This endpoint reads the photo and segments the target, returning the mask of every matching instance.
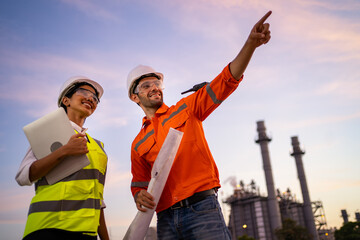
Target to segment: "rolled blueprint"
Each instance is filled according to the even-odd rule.
[[[138,211],[138,212],[128,229],[126,234],[123,240],[143,240],[145,237],[147,232],[155,210],[162,193],[164,187],[180,144],[183,134],[183,132],[178,131],[172,128],[170,128],[167,136],[161,148],[152,168],[151,175],[151,179],[147,191],[154,197],[154,201],[157,205],[153,209],[149,209],[145,212]]]

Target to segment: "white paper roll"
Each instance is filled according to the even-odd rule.
[[[128,229],[126,234],[123,240],[144,240],[157,205],[160,198],[167,179],[180,144],[183,134],[183,132],[178,131],[172,128],[170,128],[167,136],[164,142],[154,163],[151,173],[151,179],[147,191],[154,197],[154,201],[156,205],[153,209],[149,209],[145,212],[138,211],[138,212]]]

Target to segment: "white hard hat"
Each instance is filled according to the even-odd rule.
[[[100,84],[99,84],[93,80],[90,79],[84,76],[75,76],[70,78],[61,86],[58,99],[58,107],[60,107],[63,98],[76,83],[87,83],[94,87],[98,93],[98,98],[100,99],[103,94],[104,91]]]
[[[133,92],[134,88],[134,83],[140,78],[145,75],[150,74],[154,74],[159,77],[160,80],[163,81],[163,74],[159,72],[156,72],[152,67],[141,65],[139,65],[129,72],[127,79],[127,87],[129,98]]]

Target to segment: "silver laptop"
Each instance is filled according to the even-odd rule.
[[[74,130],[66,114],[64,109],[61,107],[56,110],[25,126],[23,130],[28,140],[36,158],[39,159],[43,158],[67,143],[71,136],[75,134]],[[90,164],[90,162],[85,153],[84,155],[70,156],[66,158],[46,175],[46,179],[49,184],[53,184]]]

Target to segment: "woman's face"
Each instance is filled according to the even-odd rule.
[[[97,98],[95,90],[91,86],[87,85],[81,85],[70,98],[65,99],[66,97],[64,99],[65,103],[64,103],[67,107],[67,112],[77,113],[81,115],[81,117],[85,117],[85,118],[91,115],[96,109],[98,102],[98,98]]]

